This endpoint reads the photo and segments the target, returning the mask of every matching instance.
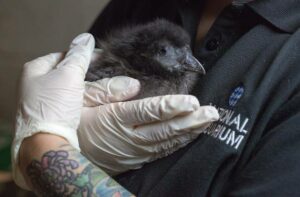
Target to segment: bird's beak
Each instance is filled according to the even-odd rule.
[[[183,65],[185,70],[187,71],[196,72],[201,74],[205,74],[206,72],[202,64],[193,56],[191,52],[189,52],[185,54],[185,57],[183,57],[182,64]]]

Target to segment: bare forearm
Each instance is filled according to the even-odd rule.
[[[89,161],[76,150],[64,139],[55,135],[45,134],[38,134],[25,140],[22,145],[20,152],[20,168],[27,182],[35,193],[40,196],[133,196],[104,172]]]

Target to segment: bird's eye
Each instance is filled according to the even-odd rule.
[[[166,55],[167,51],[166,48],[163,47],[159,49],[159,55]]]

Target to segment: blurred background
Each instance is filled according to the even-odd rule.
[[[76,35],[87,31],[95,19],[109,0],[45,0],[41,1],[33,0],[0,0],[0,197],[5,196],[32,196],[32,194],[20,190],[14,189],[17,187],[11,182],[10,167],[10,148],[13,132],[13,124],[15,116],[15,111],[18,79],[19,79],[23,65],[28,61],[51,52],[63,51],[67,49],[70,42]]]

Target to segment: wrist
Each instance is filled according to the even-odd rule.
[[[77,150],[79,149],[79,146],[76,131],[72,131],[67,128],[60,127],[56,125],[52,125],[48,124],[44,128],[47,129],[37,130],[39,128],[43,128],[42,124],[40,124],[40,127],[35,127],[35,130],[27,130],[28,132],[24,132],[17,127],[16,135],[13,143],[12,156],[12,161],[13,177],[15,181],[18,185],[24,189],[30,190],[30,186],[27,185],[28,181],[26,181],[24,174],[24,168],[31,160],[35,158],[39,158],[42,154],[53,147],[57,147],[61,143],[69,144]],[[22,145],[22,153],[20,149]]]
[[[81,196],[85,195],[92,196],[102,196],[103,192],[109,192],[108,196],[132,196],[127,190],[123,188],[100,169],[95,166],[70,145],[67,140],[61,137],[49,134],[39,133],[24,140],[21,146],[20,153],[20,159],[21,171],[28,187],[38,195],[41,196],[74,196],[72,195]]]
[[[62,137],[56,135],[40,132],[23,140],[23,141],[20,147],[18,161],[18,165],[23,175],[25,171],[25,167],[34,159],[40,158],[44,152],[46,152],[50,149],[54,149],[59,146],[66,144],[68,144],[68,141]]]

